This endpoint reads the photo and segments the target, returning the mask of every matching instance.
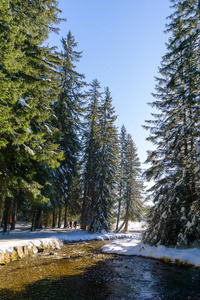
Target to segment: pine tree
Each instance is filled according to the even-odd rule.
[[[44,41],[46,40],[53,24],[59,22],[57,15],[58,11],[56,1],[52,0],[44,1],[30,1],[26,0],[22,3],[15,0],[8,1],[4,1],[1,7],[4,13],[1,25],[3,28],[3,37],[1,40],[1,54],[2,62],[0,68],[0,79],[2,83],[1,106],[4,106],[1,122],[4,124],[1,129],[0,138],[1,184],[3,197],[6,197],[6,211],[4,215],[8,215],[13,197],[16,189],[24,190],[25,194],[30,196],[30,190],[33,199],[40,201],[45,198],[40,193],[42,187],[35,174],[39,168],[37,164],[47,165],[53,167],[58,166],[57,159],[61,157],[59,151],[57,151],[58,146],[53,142],[53,129],[51,130],[49,126],[51,116],[50,103],[55,99],[57,83],[56,77],[57,61],[56,57],[48,47],[43,46]]]
[[[86,126],[84,138],[85,147],[83,160],[84,162],[83,166],[84,170],[83,177],[84,191],[82,208],[81,221],[81,228],[85,230],[86,226],[90,224],[92,216],[92,205],[96,200],[96,179],[98,163],[98,157],[97,155],[100,148],[99,143],[100,139],[99,114],[99,108],[101,99],[100,84],[97,79],[96,79],[91,82],[91,87],[88,93],[88,101],[89,101],[87,109],[86,122]]]
[[[121,130],[119,140],[120,141],[119,146],[119,152],[120,156],[118,172],[119,173],[118,184],[118,188],[119,192],[118,199],[117,215],[116,230],[120,229],[119,228],[119,226],[121,215],[122,205],[123,201],[123,197],[125,180],[125,162],[126,146],[126,142],[127,132],[125,127],[124,124],[121,128]]]
[[[134,143],[130,134],[128,134],[127,137],[126,141],[125,164],[125,173],[124,186],[125,184],[124,190],[123,199],[125,211],[125,231],[128,231],[128,221],[136,217],[141,218],[142,217],[143,207],[142,195],[143,187],[141,172],[139,159],[137,153],[137,149],[135,143]]]
[[[131,135],[127,133],[126,129],[123,124],[121,129],[120,142],[120,159],[119,170],[120,174],[119,189],[119,196],[121,217],[125,220],[117,230],[118,231],[125,228],[125,231],[128,231],[128,224],[129,220],[132,220],[136,218],[141,218],[143,213],[143,196],[142,194],[143,190],[143,186],[141,170],[136,146],[132,139]],[[119,210],[118,213],[119,216]]]
[[[95,180],[95,197],[92,198],[91,208],[92,212],[90,227],[89,231],[93,232],[105,230],[108,231],[111,227],[113,207],[115,196],[117,174],[118,154],[118,138],[117,129],[115,125],[116,117],[114,109],[112,105],[112,99],[110,93],[109,88],[105,88],[105,96],[100,107],[100,113],[99,118],[100,122],[99,126],[100,130],[99,131],[100,135],[99,140],[99,148],[96,154],[97,158],[97,166]]]
[[[84,75],[80,74],[76,71],[76,63],[81,59],[81,52],[76,52],[77,43],[69,30],[69,32],[66,39],[62,39],[63,52],[61,54],[62,65],[60,68],[60,73],[61,79],[60,88],[61,90],[58,101],[54,105],[54,109],[56,117],[54,121],[55,126],[60,129],[61,135],[58,139],[58,143],[60,144],[60,148],[64,154],[64,160],[60,161],[60,166],[57,171],[57,190],[59,194],[60,204],[64,204],[65,208],[65,227],[67,227],[67,213],[69,205],[73,207],[73,201],[77,201],[71,197],[72,189],[75,194],[75,186],[77,186],[77,178],[79,178],[79,169],[78,164],[80,164],[80,156],[81,146],[80,137],[82,130],[82,122],[81,120],[83,112],[83,104],[85,96],[83,90],[86,84],[84,81]]]
[[[147,170],[146,175],[147,179],[153,179],[155,183],[152,189],[153,197],[155,205],[150,226],[143,238],[146,243],[154,244],[161,243],[167,245],[190,245],[199,239],[200,235],[199,206],[196,168],[197,170],[196,143],[200,133],[198,128],[199,120],[199,32],[198,25],[200,13],[200,2],[195,0],[189,1],[172,0],[174,11],[169,18],[171,22],[167,27],[167,32],[172,34],[166,47],[168,52],[163,58],[159,72],[161,77],[156,79],[157,83],[156,88],[157,92],[154,96],[156,100],[151,105],[161,111],[160,114],[153,114],[155,120],[148,121],[148,125],[144,127],[150,130],[151,134],[148,139],[156,145],[156,150],[149,152],[147,162],[150,162],[152,166]]]

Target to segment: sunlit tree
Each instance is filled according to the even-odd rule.
[[[156,146],[156,150],[149,152],[147,161],[152,165],[146,172],[146,178],[155,181],[155,183],[151,190],[155,205],[152,217],[152,222],[148,230],[144,235],[144,241],[151,244],[156,244],[161,243],[167,245],[190,245],[200,238],[199,199],[197,181],[197,167],[196,142],[200,135],[199,128],[199,46],[200,31],[199,29],[200,9],[200,2],[196,0],[186,1],[172,0],[173,13],[169,17],[170,22],[167,26],[167,32],[171,34],[167,47],[167,54],[164,55],[159,69],[160,77],[156,78],[157,84],[154,96],[155,100],[151,105],[158,110],[158,114],[154,114],[154,120],[148,121],[146,127],[150,132],[149,140]]]

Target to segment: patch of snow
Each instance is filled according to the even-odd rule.
[[[23,144],[25,148],[25,149],[30,155],[34,155],[34,151],[29,147],[24,144]]]
[[[144,221],[138,222],[140,221],[129,221],[128,224],[128,228],[129,232],[141,232],[145,230],[147,228],[148,224],[148,223]],[[123,222],[121,221],[119,224],[119,228]]]
[[[19,103],[23,106],[25,106],[31,109],[31,108],[26,102],[27,98],[25,99],[23,99],[20,95],[20,98]]]
[[[185,207],[182,207],[181,210],[182,213],[186,212],[185,211]]]
[[[28,127],[26,130],[29,135],[31,132],[31,131]]]
[[[193,224],[188,221],[186,225],[187,228],[189,229],[192,225]]]
[[[52,132],[48,125],[46,123],[45,126],[48,132],[51,133],[52,133]]]

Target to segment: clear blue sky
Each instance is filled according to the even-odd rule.
[[[152,148],[152,144],[144,140],[148,137],[148,132],[142,128],[146,119],[151,119],[152,108],[146,103],[154,101],[151,95],[154,90],[155,84],[154,75],[156,77],[161,58],[166,52],[165,42],[169,39],[163,32],[167,22],[166,17],[171,14],[170,4],[170,0],[59,0],[59,7],[62,11],[61,17],[67,19],[67,22],[63,22],[59,24],[60,32],[58,36],[54,34],[50,36],[49,43],[51,46],[55,45],[60,49],[61,45],[60,41],[61,37],[66,37],[69,30],[71,31],[78,43],[77,51],[83,51],[83,56],[77,67],[79,72],[85,74],[87,82],[91,82],[95,77],[101,83],[102,91],[107,85],[110,89],[115,109],[118,116],[117,125],[120,129],[123,123],[128,131],[132,136],[138,149],[138,154],[141,162],[146,161],[146,151]]]

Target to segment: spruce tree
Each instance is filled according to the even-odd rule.
[[[125,127],[124,124],[121,128],[121,130],[119,138],[119,158],[118,177],[118,198],[117,215],[116,230],[118,230],[122,211],[123,197],[125,181],[125,164],[126,146],[126,142],[127,132]]]
[[[116,117],[114,109],[112,105],[112,99],[110,93],[109,88],[105,88],[105,96],[99,108],[99,122],[100,120],[99,129],[100,134],[99,139],[98,152],[96,153],[97,163],[97,167],[95,177],[95,197],[92,198],[91,207],[91,213],[92,211],[90,226],[89,231],[94,232],[105,230],[107,231],[111,228],[113,208],[115,197],[116,183],[117,177],[118,155],[118,136],[117,129],[115,125]]]
[[[118,219],[120,219],[119,216],[124,220],[118,229],[118,225],[116,229],[118,231],[124,228],[128,232],[128,222],[137,218],[141,219],[143,214],[143,188],[142,175],[140,166],[140,162],[138,157],[137,150],[135,143],[134,143],[131,135],[127,133],[126,129],[123,124],[121,129],[120,140],[120,160],[119,169],[120,177],[118,186],[119,192],[119,196],[120,212],[118,207]]]
[[[81,228],[85,230],[87,225],[90,225],[91,220],[93,216],[92,205],[96,200],[97,194],[96,178],[97,174],[98,160],[98,152],[100,148],[100,128],[99,123],[100,125],[99,114],[99,108],[101,99],[100,84],[97,79],[96,79],[91,82],[91,87],[88,93],[88,103],[86,119],[86,127],[84,137],[84,147],[83,170],[84,168],[83,177],[83,183],[84,187],[81,220]]]
[[[81,52],[76,52],[77,43],[69,30],[69,32],[66,39],[62,38],[62,44],[63,50],[60,56],[62,64],[59,70],[61,78],[60,79],[60,92],[58,101],[55,102],[54,107],[55,115],[54,124],[59,130],[61,134],[58,138],[58,142],[60,146],[60,150],[64,153],[64,159],[60,162],[60,166],[56,172],[57,182],[56,184],[60,203],[65,206],[65,222],[64,227],[67,227],[67,214],[69,206],[72,207],[78,198],[73,198],[71,194],[76,193],[75,188],[79,189],[78,181],[80,181],[79,175],[80,167],[79,168],[80,160],[81,142],[80,137],[82,133],[82,119],[84,99],[85,97],[83,90],[86,84],[84,81],[84,75],[80,74],[76,71],[76,63],[81,59]]]
[[[134,143],[130,134],[128,134],[126,139],[125,162],[124,186],[123,200],[125,216],[124,221],[125,219],[125,231],[128,231],[128,221],[137,218],[141,219],[143,212],[143,203],[142,199],[143,185],[140,164],[135,143]]]
[[[154,114],[154,119],[147,122],[146,129],[150,130],[151,135],[148,139],[156,145],[156,150],[149,152],[147,162],[151,163],[151,167],[146,172],[146,178],[150,180],[153,179],[155,183],[151,190],[153,199],[155,204],[152,216],[152,221],[147,231],[144,235],[143,240],[148,243],[154,245],[159,243],[167,245],[190,245],[199,240],[200,234],[199,209],[199,198],[197,186],[197,167],[196,144],[199,137],[199,130],[197,125],[199,121],[199,31],[198,27],[200,12],[200,5],[199,1],[195,0],[188,1],[172,0],[174,12],[169,17],[171,22],[167,27],[167,32],[171,34],[167,47],[167,54],[163,57],[160,69],[159,68],[160,78],[156,78],[157,82],[156,89],[157,93],[153,94],[155,100],[151,105],[160,111],[160,114]]]
[[[44,198],[40,193],[42,187],[38,178],[35,174],[39,168],[38,164],[48,165],[52,167],[58,166],[57,159],[61,156],[57,150],[58,146],[53,141],[53,134],[54,128],[50,129],[49,125],[52,112],[50,108],[50,102],[55,100],[57,83],[56,77],[57,61],[56,57],[48,47],[43,46],[44,41],[48,38],[49,32],[53,29],[52,25],[59,22],[57,15],[58,11],[56,1],[52,0],[46,1],[30,1],[26,0],[21,3],[15,0],[8,1],[3,1],[1,7],[4,13],[2,17],[1,27],[3,27],[3,36],[0,43],[2,62],[0,66],[0,78],[2,85],[1,106],[4,106],[2,118],[1,118],[3,125],[1,131],[0,143],[1,179],[2,196],[6,197],[6,211],[5,216],[9,214],[10,199],[13,199],[15,190],[24,190],[27,196],[32,194],[31,198],[40,201]],[[5,225],[7,221],[5,217]]]

